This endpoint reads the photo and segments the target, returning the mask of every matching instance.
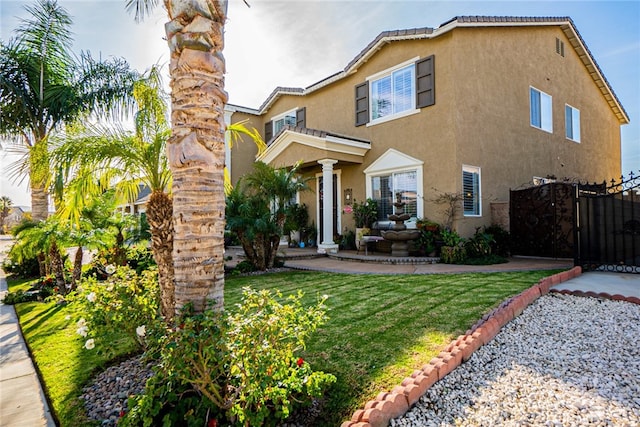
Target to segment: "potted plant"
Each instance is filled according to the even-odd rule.
[[[353,207],[353,213],[356,227],[355,240],[356,247],[359,251],[363,236],[368,235],[374,222],[377,220],[378,208],[377,202],[371,198],[367,198],[364,202],[360,203],[354,200]]]

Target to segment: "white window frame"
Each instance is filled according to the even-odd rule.
[[[579,143],[581,142],[581,135],[580,110],[568,104],[565,104],[565,134],[566,138],[574,142]],[[569,123],[569,111],[571,115],[571,120]]]
[[[466,165],[462,165],[462,181],[463,203],[463,217],[482,217],[482,189],[481,168],[476,166]],[[477,174],[478,179],[477,186],[477,197],[473,197],[474,205],[477,203],[477,213],[466,213],[468,212],[465,208],[465,203],[467,196],[464,181],[464,172]]]
[[[291,123],[286,123],[286,117],[292,117],[293,119],[293,125],[295,126],[297,118],[296,119],[296,114],[297,108],[292,109],[281,114],[275,116],[271,118],[273,136],[274,136],[286,125]],[[276,130],[276,124],[279,120],[283,120],[284,119],[283,125],[280,129]]]
[[[392,67],[370,76],[365,79],[369,82],[369,121],[366,126],[370,126],[386,122],[418,113],[421,110],[416,108],[416,99],[415,62],[421,58],[418,56]],[[373,106],[374,98],[372,94],[374,82],[387,77],[391,77],[392,83],[392,96],[393,94],[393,74],[396,72],[409,67],[412,67],[411,91],[411,106],[407,109],[400,112],[392,113],[386,115],[378,118],[373,119]]]
[[[535,128],[545,131],[549,133],[553,133],[553,107],[552,96],[530,85],[529,93],[530,105],[530,125]],[[534,98],[537,94],[539,109],[541,110],[534,114]],[[537,122],[533,122],[535,118]]]

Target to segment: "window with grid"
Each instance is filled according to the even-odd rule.
[[[463,165],[463,212],[464,216],[481,216],[481,205],[480,203],[481,199],[480,186],[480,168],[472,166]]]
[[[410,214],[414,220],[417,216],[417,170],[397,172],[386,175],[373,176],[371,179],[372,197],[378,204],[378,221],[387,221],[389,215],[394,214],[394,208],[393,203],[395,203],[399,193],[401,201],[405,203],[404,212]]]
[[[370,85],[371,91],[371,119],[373,120],[407,111],[415,108],[415,63],[408,66],[392,72],[378,79],[371,81]]]

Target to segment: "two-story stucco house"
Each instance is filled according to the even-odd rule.
[[[439,193],[462,194],[462,206],[455,227],[463,236],[472,234],[476,227],[492,224],[491,203],[508,202],[510,190],[544,177],[569,178],[601,182],[621,175],[620,126],[629,122],[628,116],[569,17],[457,17],[434,29],[426,28],[383,32],[339,72],[306,88],[277,87],[258,110],[228,104],[226,120],[232,122],[248,119],[249,124],[263,131],[269,148],[257,158],[253,143],[236,145],[227,160],[234,181],[249,170],[256,159],[277,167],[289,167],[302,160],[304,174],[314,178],[310,183],[313,191],[300,195],[300,203],[306,203],[318,227],[319,252],[334,250],[333,236],[354,228],[353,217],[343,209],[355,199],[361,201],[369,197],[378,201],[380,220],[388,217],[398,192],[413,218],[428,218],[441,222],[441,207],[433,201]]]

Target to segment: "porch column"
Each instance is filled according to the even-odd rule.
[[[333,231],[334,227],[333,220],[333,165],[337,163],[337,160],[329,159],[324,159],[317,162],[322,165],[323,177],[323,240],[318,246],[318,253],[338,253],[338,245],[333,242]]]

